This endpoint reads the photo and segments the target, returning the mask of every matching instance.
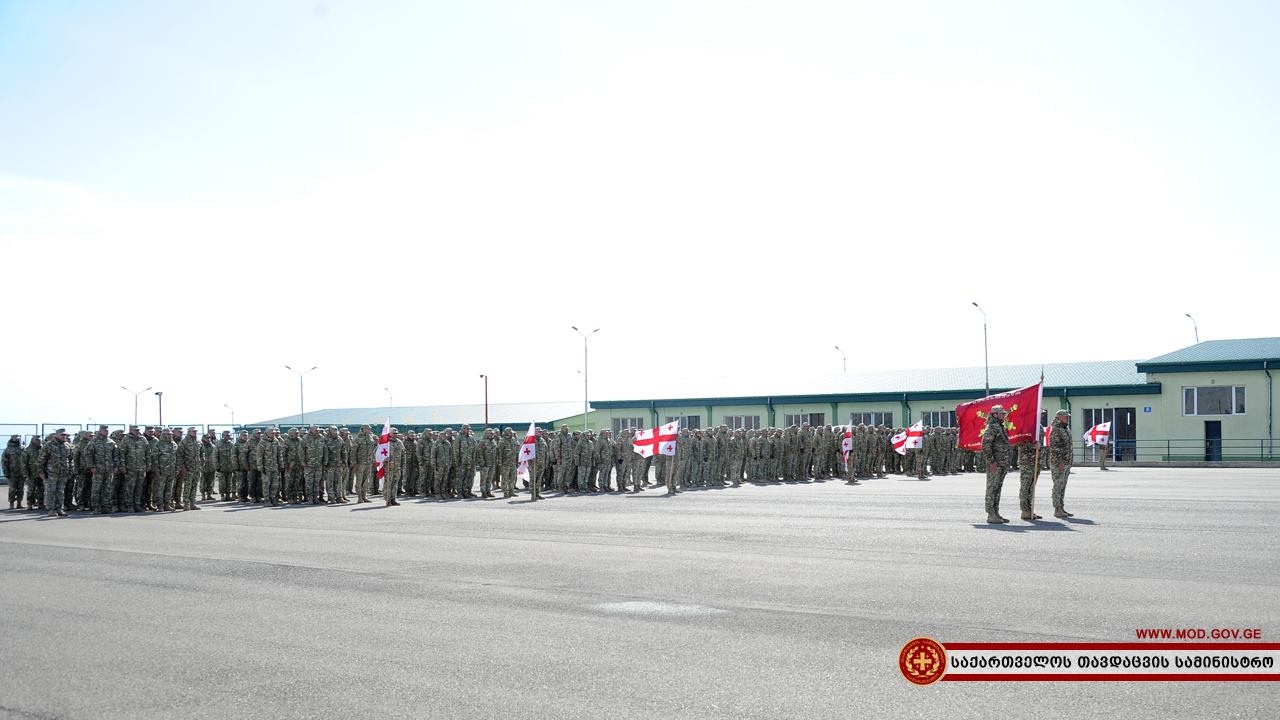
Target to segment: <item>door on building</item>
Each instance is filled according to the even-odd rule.
[[[1205,421],[1205,461],[1222,461],[1222,446],[1221,421]]]
[[[1083,422],[1079,429],[1081,433],[1096,425],[1106,422],[1111,422],[1110,444],[1105,446],[1105,452],[1110,453],[1109,458],[1113,460],[1136,460],[1136,407],[1121,407],[1119,408],[1087,408],[1083,410]],[[1096,448],[1094,458],[1097,452],[1104,451],[1102,448]]]
[[[1136,446],[1136,408],[1132,407],[1114,408],[1114,417],[1112,429],[1112,436],[1113,460],[1132,461],[1137,459]]]

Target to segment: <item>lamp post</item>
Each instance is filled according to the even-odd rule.
[[[304,396],[303,377],[308,373],[315,370],[319,366],[315,366],[305,371],[299,371],[295,370],[286,364],[285,368],[297,374],[299,378],[300,398],[300,425],[305,425],[305,413]]]
[[[138,420],[138,395],[151,389],[151,385],[139,391],[134,391],[124,386],[120,387],[127,392],[133,393],[134,397],[134,415],[133,424],[137,426]]]
[[[1198,325],[1193,317],[1189,313],[1184,315],[1192,321],[1195,334],[1195,340],[1197,344],[1199,343],[1198,330]]]
[[[231,425],[233,429],[235,428],[234,409],[228,404],[224,403],[224,407],[230,411],[231,415]]]
[[[583,370],[584,384],[584,399],[583,430],[585,434],[588,423],[587,415],[589,411],[588,396],[588,342],[589,338],[599,331],[599,328],[593,330],[589,333],[585,333],[574,326],[570,327],[584,338],[584,366]]]
[[[393,393],[389,388],[384,386],[384,390],[388,396],[388,408],[390,409],[394,407],[393,397]]]
[[[990,396],[989,367],[988,340],[987,337],[987,317],[984,310],[975,301],[971,304],[979,310],[983,317],[984,355],[984,372],[985,394]]]
[[[488,401],[488,378],[487,374],[480,374],[480,376],[483,380],[484,384],[484,422],[486,429],[489,424]]]
[[[157,398],[158,404],[158,419],[157,423],[160,428],[163,428],[163,405],[162,403],[163,391],[157,391],[154,393]]]
[[[847,373],[847,356],[845,352],[838,346],[834,346],[834,349],[841,353],[842,357],[843,372]]]

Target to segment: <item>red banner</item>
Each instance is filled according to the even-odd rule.
[[[958,404],[955,409],[959,431],[958,446],[963,449],[978,451],[982,448],[982,437],[992,405],[1002,405],[1008,414],[1005,422],[1010,444],[1018,444],[1038,441],[1037,429],[1039,425],[1042,386],[1038,383],[1022,389],[993,395],[969,402]]]

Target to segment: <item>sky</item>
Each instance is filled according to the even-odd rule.
[[[584,341],[572,326],[589,332],[588,394],[597,399],[699,396],[731,377],[767,392],[805,377],[829,392],[848,371],[983,365],[983,308],[991,365],[1156,357],[1202,339],[1280,336],[1277,300],[1280,163],[1279,5],[1267,2],[727,2],[218,0],[93,2],[0,0],[0,296],[11,318],[0,380],[4,422],[131,422],[138,389],[140,422],[156,421],[155,389],[163,392],[165,423],[254,421],[296,413],[303,368],[307,408],[481,403],[487,374],[490,403],[572,400],[583,397]]]

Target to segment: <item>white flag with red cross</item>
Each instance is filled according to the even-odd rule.
[[[1052,430],[1052,426],[1043,428],[1042,439],[1042,447],[1050,447],[1050,438]]]
[[[843,452],[843,459],[846,463],[853,449],[853,426],[851,425],[845,429],[841,445],[841,449]]]
[[[1095,445],[1105,445],[1109,444],[1109,438],[1111,427],[1111,422],[1105,422],[1094,426],[1085,432],[1083,437],[1087,447],[1091,447]]]
[[[518,455],[518,460],[517,477],[523,480],[529,480],[528,462],[536,457],[537,436],[536,431],[536,423],[532,422],[531,423]]]
[[[375,451],[374,458],[376,465],[376,475],[379,480],[385,477],[385,464],[389,460],[390,452],[390,428],[389,419],[384,423],[384,427],[379,438],[379,443]]]
[[[675,455],[679,426],[679,419],[650,430],[637,431],[633,441],[633,451],[647,458],[658,454],[671,456]]]
[[[923,447],[923,420],[917,422],[902,432],[893,436],[892,441],[894,450],[900,454],[905,456],[907,449],[918,449]]]

